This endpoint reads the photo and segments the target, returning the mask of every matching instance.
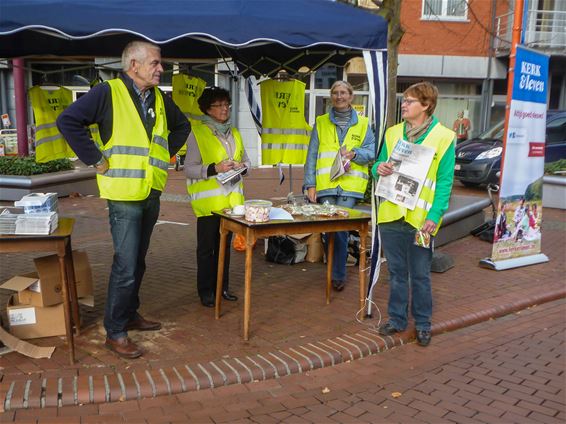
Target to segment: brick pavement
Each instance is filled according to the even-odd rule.
[[[334,295],[331,305],[324,306],[324,264],[298,264],[291,267],[266,263],[258,247],[254,254],[254,273],[251,338],[249,342],[242,341],[242,302],[223,303],[223,317],[216,322],[212,310],[201,307],[196,294],[195,235],[195,220],[188,204],[184,202],[184,181],[180,173],[173,173],[159,214],[163,223],[156,227],[148,257],[148,271],[142,287],[142,313],[164,323],[163,331],[155,333],[130,333],[146,350],[144,357],[135,361],[121,360],[103,348],[102,312],[112,251],[105,202],[96,198],[69,198],[60,200],[60,212],[77,219],[72,245],[88,252],[95,277],[95,309],[83,309],[84,328],[77,340],[77,365],[69,367],[66,350],[60,338],[37,340],[37,344],[59,346],[51,359],[34,360],[12,353],[0,357],[1,376],[0,391],[4,408],[11,410],[43,406],[46,412],[50,406],[65,406],[62,411],[80,404],[92,406],[102,402],[122,408],[141,399],[144,406],[155,396],[183,393],[189,398],[198,399],[214,387],[214,391],[240,390],[241,385],[231,384],[259,381],[323,368],[322,373],[334,368],[328,367],[389,349],[413,340],[412,330],[393,338],[379,338],[375,331],[380,314],[362,324],[355,320],[357,270],[350,268],[349,284],[344,292]],[[550,263],[500,273],[478,268],[478,260],[490,254],[490,245],[469,236],[440,249],[455,258],[456,267],[443,274],[433,274],[435,305],[433,333],[437,334],[564,296],[565,249],[564,245],[565,215],[563,211],[544,209],[543,250],[551,259]],[[283,198],[289,190],[288,183],[278,186],[276,170],[256,171],[256,176],[247,180],[247,198]],[[30,269],[30,255],[13,254],[1,257],[0,281]],[[243,295],[243,254],[232,253],[231,286],[238,295]],[[373,299],[384,314],[387,296],[386,275],[384,271]],[[295,175],[293,190],[300,191],[300,175]]]
[[[432,345],[425,349],[413,343],[375,355],[331,367],[274,379],[145,399],[57,408],[16,409],[0,415],[1,421],[49,423],[110,423],[121,422],[144,423],[277,423],[522,423],[562,423],[566,418],[566,404],[564,366],[566,362],[566,299],[560,299],[497,319],[436,336]]]

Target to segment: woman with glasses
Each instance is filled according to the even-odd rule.
[[[304,187],[311,202],[328,203],[350,208],[363,198],[368,181],[368,162],[374,160],[375,139],[367,117],[359,116],[351,105],[354,98],[353,87],[347,81],[337,81],[331,86],[330,93],[332,106],[329,113],[317,117],[311,136],[308,148],[304,177]],[[346,282],[346,263],[348,255],[348,232],[344,231],[335,233],[332,276],[333,288],[337,291],[343,290]],[[331,169],[336,160],[342,160],[345,172],[339,176],[332,178]]]
[[[218,174],[237,169],[247,168],[242,174],[246,173],[250,166],[250,161],[248,157],[239,131],[231,125],[230,118],[231,103],[229,92],[219,87],[206,87],[198,101],[199,107],[204,114],[199,123],[194,123],[187,141],[187,158],[185,162],[185,173],[187,177],[187,187],[192,208],[197,218],[197,286],[202,305],[213,308],[215,301],[215,293],[220,241],[220,218],[211,212],[244,204],[242,177],[238,175],[223,184],[215,178]],[[228,290],[231,232],[227,238],[224,267],[224,276],[222,296],[226,301],[237,301],[237,297]]]
[[[375,178],[391,175],[395,169],[389,157],[399,139],[434,149],[434,157],[430,165],[415,208],[410,210],[384,199],[380,203],[377,217],[382,246],[389,273],[389,284],[388,321],[379,328],[379,333],[388,336],[405,330],[408,324],[409,291],[411,291],[411,312],[415,321],[417,342],[422,346],[427,346],[431,339],[432,297],[430,273],[434,242],[433,237],[437,233],[443,215],[448,208],[454,173],[456,133],[442,125],[433,115],[437,103],[438,89],[427,81],[411,85],[404,93],[401,108],[403,122],[388,129],[377,161],[371,171]],[[418,242],[431,239],[430,243]]]

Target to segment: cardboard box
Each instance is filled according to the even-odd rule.
[[[307,254],[305,260],[312,263],[321,262],[323,261],[324,249],[320,233],[314,233],[308,237],[307,242]]]
[[[8,303],[7,310],[7,314],[10,327],[10,333],[15,336],[22,339],[27,339],[65,335],[66,334],[64,312],[64,305],[61,303],[55,306],[43,307],[29,305],[19,303],[16,295],[12,295]]]
[[[16,276],[1,285],[0,288],[7,289],[18,292],[18,303],[42,307],[57,305],[63,301],[61,293],[61,275],[59,267],[59,261],[57,255],[45,256],[34,260],[37,272],[25,274],[21,276]],[[80,251],[73,251],[73,257],[78,298],[91,296],[93,292],[92,272],[88,260],[87,253]]]
[[[86,251],[74,250],[72,251],[75,274],[75,280],[77,291],[77,296],[80,298],[93,295],[93,285],[92,272]],[[58,256],[56,255],[45,256],[34,260],[40,279],[43,279],[42,271],[45,276],[50,279],[50,285],[51,283],[51,278],[60,283],[61,279]],[[50,306],[45,304],[37,306]]]

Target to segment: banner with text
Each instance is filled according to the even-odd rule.
[[[493,243],[492,260],[497,261],[541,253],[542,183],[544,168],[548,73],[549,57],[517,45],[512,97],[503,157],[501,183],[498,212]]]

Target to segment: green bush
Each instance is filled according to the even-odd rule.
[[[0,159],[0,175],[16,175],[27,176],[62,171],[75,169],[72,163],[69,159],[59,159],[43,163],[37,163],[35,160],[35,156],[21,157],[2,156]]]
[[[545,164],[545,168],[544,170],[545,174],[550,175],[552,175],[558,173],[559,171],[566,172],[566,159],[561,159],[561,160]]]

